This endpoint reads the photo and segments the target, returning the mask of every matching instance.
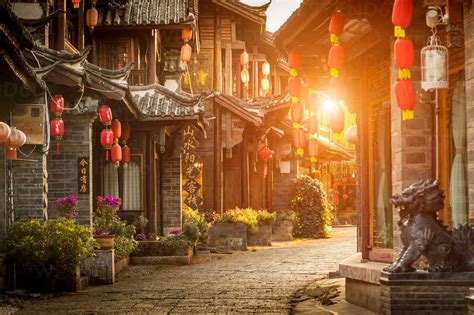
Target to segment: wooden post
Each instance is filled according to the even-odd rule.
[[[147,83],[148,85],[155,84],[156,82],[156,53],[157,49],[156,45],[155,30],[153,30],[149,33],[148,38],[148,44],[150,49],[148,49],[148,60],[147,71],[148,69],[147,76]]]
[[[228,95],[232,95],[233,89],[233,83],[232,62],[232,47],[231,43],[227,43],[225,49],[225,93]]]
[[[219,10],[220,9],[216,8],[215,17],[215,24],[214,22],[215,27],[214,32],[215,32],[214,41],[214,60],[215,58],[214,67],[214,87],[217,91],[222,92],[222,54],[221,31],[221,22],[219,14]]]
[[[214,114],[216,118],[214,126],[214,172],[214,202],[215,212],[219,214],[223,214],[223,185],[222,162],[222,115],[220,107],[215,104]]]
[[[81,50],[84,48],[84,35],[85,29],[84,22],[85,16],[84,5],[85,1],[81,1],[80,4],[79,12],[78,25],[78,49]]]
[[[368,139],[369,135],[368,130],[368,126],[369,122],[368,117],[368,106],[358,106],[359,112],[357,116],[358,121],[358,142],[360,145],[360,156],[359,160],[360,166],[360,228],[361,242],[360,242],[362,257],[365,260],[369,258],[370,233],[370,220],[369,197],[369,159],[368,148],[369,144]],[[367,68],[368,66],[366,61],[364,61],[362,67],[362,101],[367,100],[368,96],[367,73]]]
[[[241,155],[242,178],[242,201],[243,207],[247,208],[250,206],[249,201],[249,195],[250,197],[249,188],[249,161],[247,148],[248,144],[248,141],[246,132],[244,131],[242,144]]]
[[[66,0],[57,0],[56,2],[57,6],[56,10],[59,10],[64,11],[58,14],[56,18],[57,22],[57,28],[55,36],[55,49],[59,51],[64,50],[65,50],[65,38],[67,21],[67,17],[65,12],[66,10]]]
[[[155,157],[156,153],[155,148],[155,143],[152,133],[148,133],[148,136],[146,137],[147,145],[147,149],[149,157],[147,168],[150,171],[146,172],[147,176],[147,187],[157,187],[156,176],[156,168]],[[160,196],[156,193],[156,189],[148,189],[148,207],[150,224],[149,227],[149,232],[158,235],[157,218],[156,213],[157,215],[157,204],[156,200]]]

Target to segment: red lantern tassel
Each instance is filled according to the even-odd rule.
[[[267,161],[264,161],[264,165],[263,176],[264,179],[267,177],[268,171]]]
[[[59,154],[60,152],[60,141],[56,141],[56,154]]]
[[[109,152],[110,151],[106,150],[106,161],[110,160],[109,159]]]

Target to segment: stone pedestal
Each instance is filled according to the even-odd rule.
[[[96,284],[113,284],[115,281],[115,279],[114,248],[110,250],[96,250],[96,257],[91,257],[86,259],[81,262],[81,274],[90,277],[89,282]]]
[[[289,220],[278,220],[273,224],[272,235],[272,240],[275,241],[292,241],[293,239],[293,222]]]
[[[210,239],[209,243],[209,247],[213,248],[212,247],[224,250],[247,250],[247,228],[245,224],[241,223],[228,223],[224,222],[214,224],[209,230]]]
[[[470,288],[474,286],[474,272],[442,273],[415,272],[413,273],[399,273],[393,274],[383,272],[380,278],[381,290],[381,314],[439,314],[448,312],[450,314],[468,314],[468,301],[466,298],[470,293]]]
[[[247,245],[250,246],[271,246],[272,240],[272,225],[270,224],[259,224],[257,232],[253,232],[247,231]]]

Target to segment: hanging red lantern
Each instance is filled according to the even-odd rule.
[[[413,119],[413,110],[416,104],[416,99],[415,92],[413,84],[411,80],[398,80],[395,84],[395,92],[398,106],[403,112],[403,120]]]
[[[394,50],[395,62],[398,68],[405,69],[411,68],[414,63],[414,47],[413,42],[409,39],[400,38],[395,41],[394,46]]]
[[[340,104],[336,104],[330,113],[329,116],[330,127],[333,132],[338,133],[342,132],[344,130],[345,120],[345,115],[342,107]]]
[[[64,122],[61,117],[57,119],[55,119],[51,120],[50,125],[50,132],[51,136],[55,139],[56,143],[56,154],[59,154],[60,146],[60,141],[61,141],[64,134]]]
[[[114,143],[114,136],[112,130],[108,129],[103,129],[101,132],[101,140],[100,142],[103,148],[106,152],[106,160],[108,160],[109,154],[108,150],[109,151]]]
[[[11,127],[11,132],[9,137],[7,141],[5,142],[5,146],[6,150],[5,157],[6,160],[16,160],[17,158],[17,149],[26,143],[26,135],[21,131],[13,127],[12,129]]]
[[[111,158],[114,163],[115,167],[119,168],[120,163],[122,160],[122,147],[117,143],[116,143],[112,145],[111,150]]]
[[[343,79],[339,77],[331,77],[329,83],[329,94],[331,98],[335,101],[341,100],[345,99],[345,88]]]
[[[297,129],[293,129],[293,145],[296,150],[296,154],[299,156],[303,156],[304,154],[304,148],[306,144],[306,134],[304,130],[305,129],[299,128]]]
[[[299,97],[301,93],[301,81],[299,77],[290,77],[289,80],[289,87],[290,95]]]
[[[125,168],[128,167],[128,163],[130,162],[131,156],[131,152],[129,147],[125,144],[122,148],[122,159],[123,165]]]
[[[191,28],[187,27],[186,27],[182,29],[182,39],[186,42],[190,41],[192,39],[193,31]]]
[[[114,143],[118,143],[118,139],[121,138],[122,130],[121,123],[118,119],[114,119],[111,124],[111,129],[114,135],[115,140]]]
[[[393,7],[392,16],[392,21],[393,25],[398,26],[402,28],[406,28],[410,25],[412,17],[413,11],[413,0],[395,0]]]
[[[344,65],[345,54],[345,50],[344,46],[338,45],[333,45],[329,51],[328,64],[330,68],[338,69],[342,69]]]
[[[319,151],[318,143],[316,139],[310,139],[308,142],[308,153],[310,157],[310,161],[313,163],[315,163],[317,162],[317,158]]]
[[[129,122],[125,122],[122,129],[122,135],[121,133],[122,143],[125,144],[126,144],[130,137],[131,133],[131,124]]]
[[[354,144],[354,146],[357,142],[357,126],[354,125],[346,130],[344,134],[344,138],[351,144]]]
[[[314,114],[313,114],[309,117],[308,122],[308,133],[311,135],[313,135],[317,133],[318,131],[318,119],[316,115]]]
[[[96,6],[93,6],[87,10],[86,17],[86,24],[93,32],[94,28],[98,25],[98,10],[94,7]]]
[[[100,122],[106,126],[110,126],[112,119],[112,112],[109,106],[105,105],[102,105],[98,110]]]
[[[330,21],[329,28],[329,33],[334,35],[339,36],[343,33],[345,24],[345,15],[344,13],[340,11],[336,11],[332,16]]]
[[[298,124],[302,122],[304,118],[304,107],[300,102],[296,102],[291,104],[291,109],[290,113],[291,115],[291,119],[294,123],[298,123]]]
[[[240,61],[242,66],[244,66],[248,65],[249,61],[249,54],[244,50],[240,56]]]
[[[81,0],[72,0],[73,6],[76,10],[77,9],[81,6],[80,5]]]
[[[298,70],[300,67],[300,57],[299,53],[296,49],[292,49],[288,54],[288,64],[290,68],[291,69],[293,69]]]
[[[11,128],[6,123],[2,122],[0,122],[0,144],[6,142],[10,136],[11,134]]]
[[[50,99],[50,109],[51,113],[53,113],[57,116],[61,116],[64,111],[64,98],[60,95],[56,95]]]
[[[186,63],[190,61],[191,59],[192,52],[192,48],[189,44],[185,43],[181,48],[181,53],[180,55],[181,61]]]
[[[273,156],[274,152],[267,147],[261,149],[258,153],[259,158],[263,160],[264,164],[264,168],[263,177],[266,178],[267,176],[268,169],[267,165],[267,161]]]

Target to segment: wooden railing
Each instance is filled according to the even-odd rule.
[[[131,72],[128,81],[130,85],[147,85],[148,83],[147,70],[145,69],[143,70],[131,70]]]

